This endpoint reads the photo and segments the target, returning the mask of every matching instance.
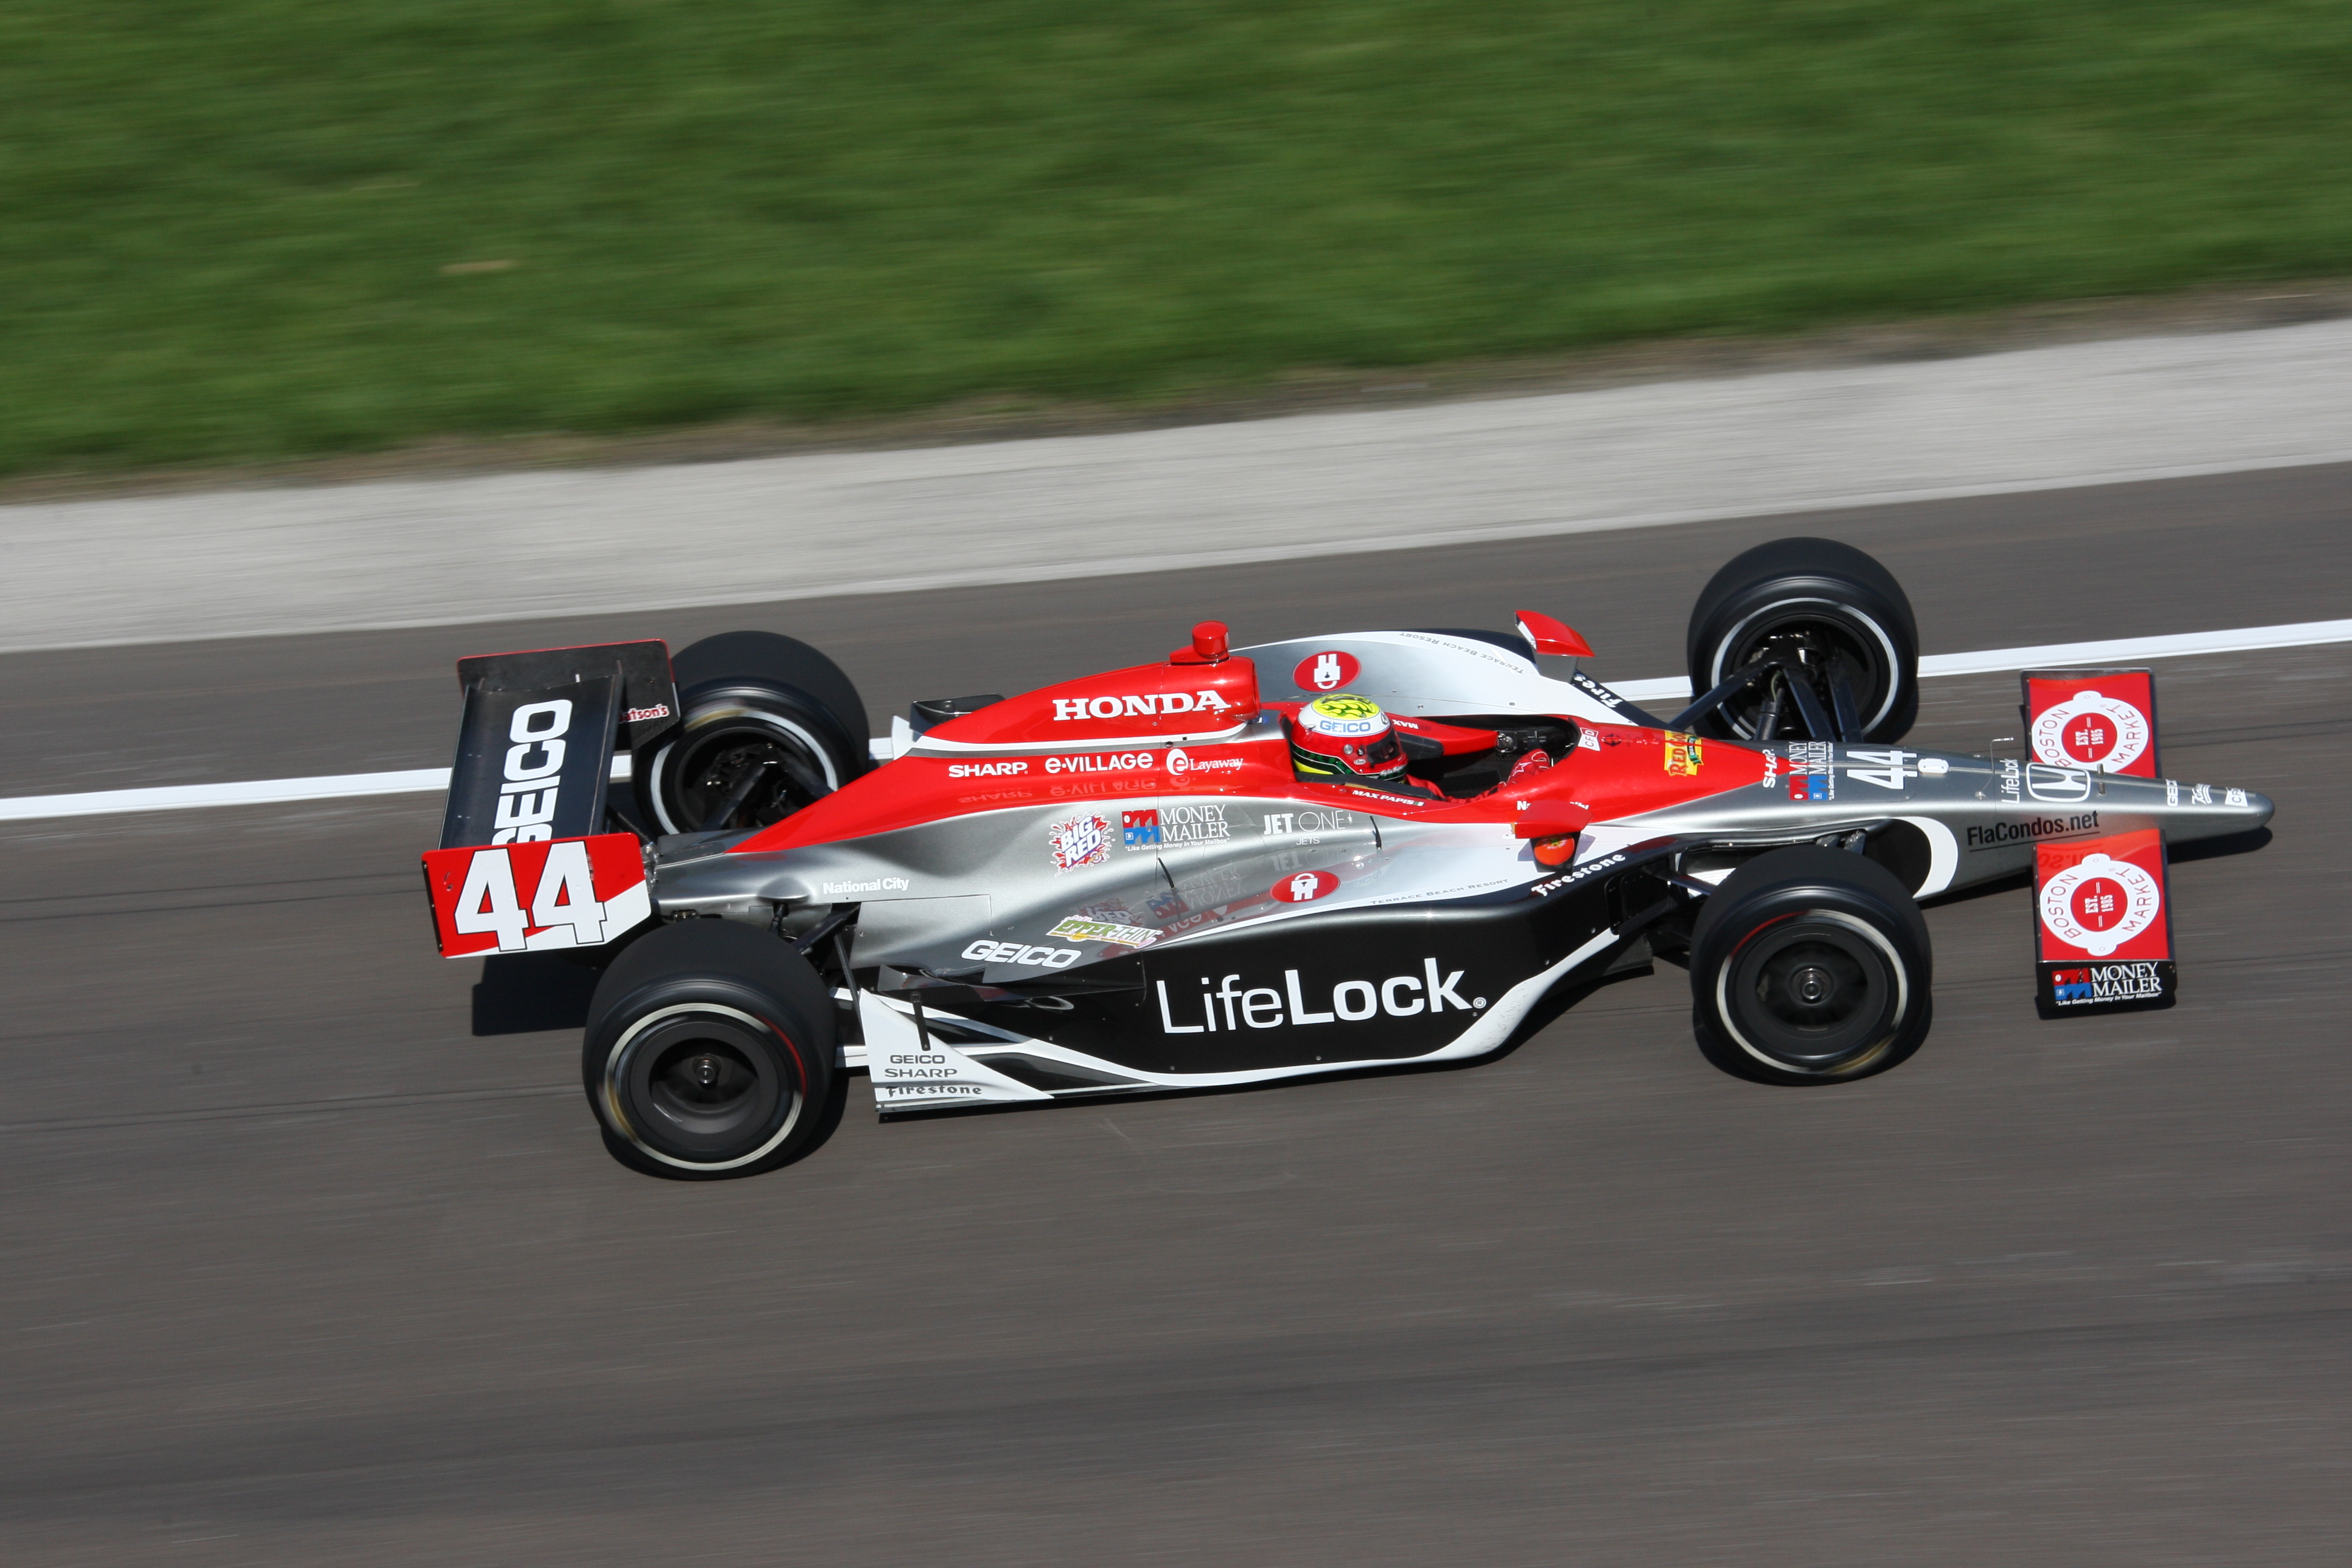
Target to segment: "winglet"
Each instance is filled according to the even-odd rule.
[[[1518,630],[1538,654],[1582,658],[1593,658],[1593,650],[1579,633],[1556,618],[1533,611],[1516,611]]]

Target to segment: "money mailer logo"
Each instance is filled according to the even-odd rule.
[[[1331,650],[1311,654],[1296,667],[1293,673],[1293,684],[1300,689],[1322,692],[1337,691],[1352,684],[1360,670],[1360,660],[1346,652]]]
[[[2092,971],[2088,969],[2057,970],[2053,975],[2053,995],[2059,1005],[2081,1004],[2096,1000]]]
[[[1051,825],[1048,834],[1051,855],[1056,871],[1067,871],[1082,866],[1099,864],[1108,858],[1111,842],[1111,826],[1106,816],[1089,813]]]
[[[1122,812],[1122,838],[1125,848],[1131,851],[1151,847],[1160,843],[1160,829],[1158,811],[1154,809]]]
[[[1157,813],[1160,841],[1170,847],[1229,840],[1232,830],[1220,803],[1190,803],[1164,806]]]

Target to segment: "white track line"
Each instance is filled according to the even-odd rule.
[[[446,791],[450,769],[433,769],[0,798],[0,822],[111,814],[323,800]],[[1922,677],[1945,677],[2352,642],[2352,618],[2220,631],[2019,647],[1922,657]],[[1682,677],[1616,683],[1612,689],[1636,702],[1688,697],[1692,688]],[[616,759],[614,777],[626,778],[626,757]]]
[[[2151,658],[2217,654],[2352,641],[2352,620],[2336,620],[2207,632],[2034,646],[1921,657],[1919,669],[1923,678],[2010,672],[2033,668],[2096,666]],[[1612,684],[1612,689],[1634,701],[1685,698],[1694,694],[1686,678],[1668,678]]]

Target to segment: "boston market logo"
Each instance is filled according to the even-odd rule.
[[[2032,735],[2034,755],[2043,763],[2117,772],[2126,768],[2147,751],[2152,730],[2145,715],[2134,705],[2087,689],[2043,711],[2033,722]]]
[[[2161,891],[2157,877],[2137,864],[2095,852],[2080,862],[2049,878],[2039,893],[2039,914],[2045,928],[2059,941],[2103,959],[2151,927],[2161,911]]]

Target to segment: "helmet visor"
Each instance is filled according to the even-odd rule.
[[[1405,764],[1405,755],[1401,742],[1391,731],[1364,742],[1346,744],[1341,751],[1352,769],[1362,775],[1378,777],[1402,771]]]

